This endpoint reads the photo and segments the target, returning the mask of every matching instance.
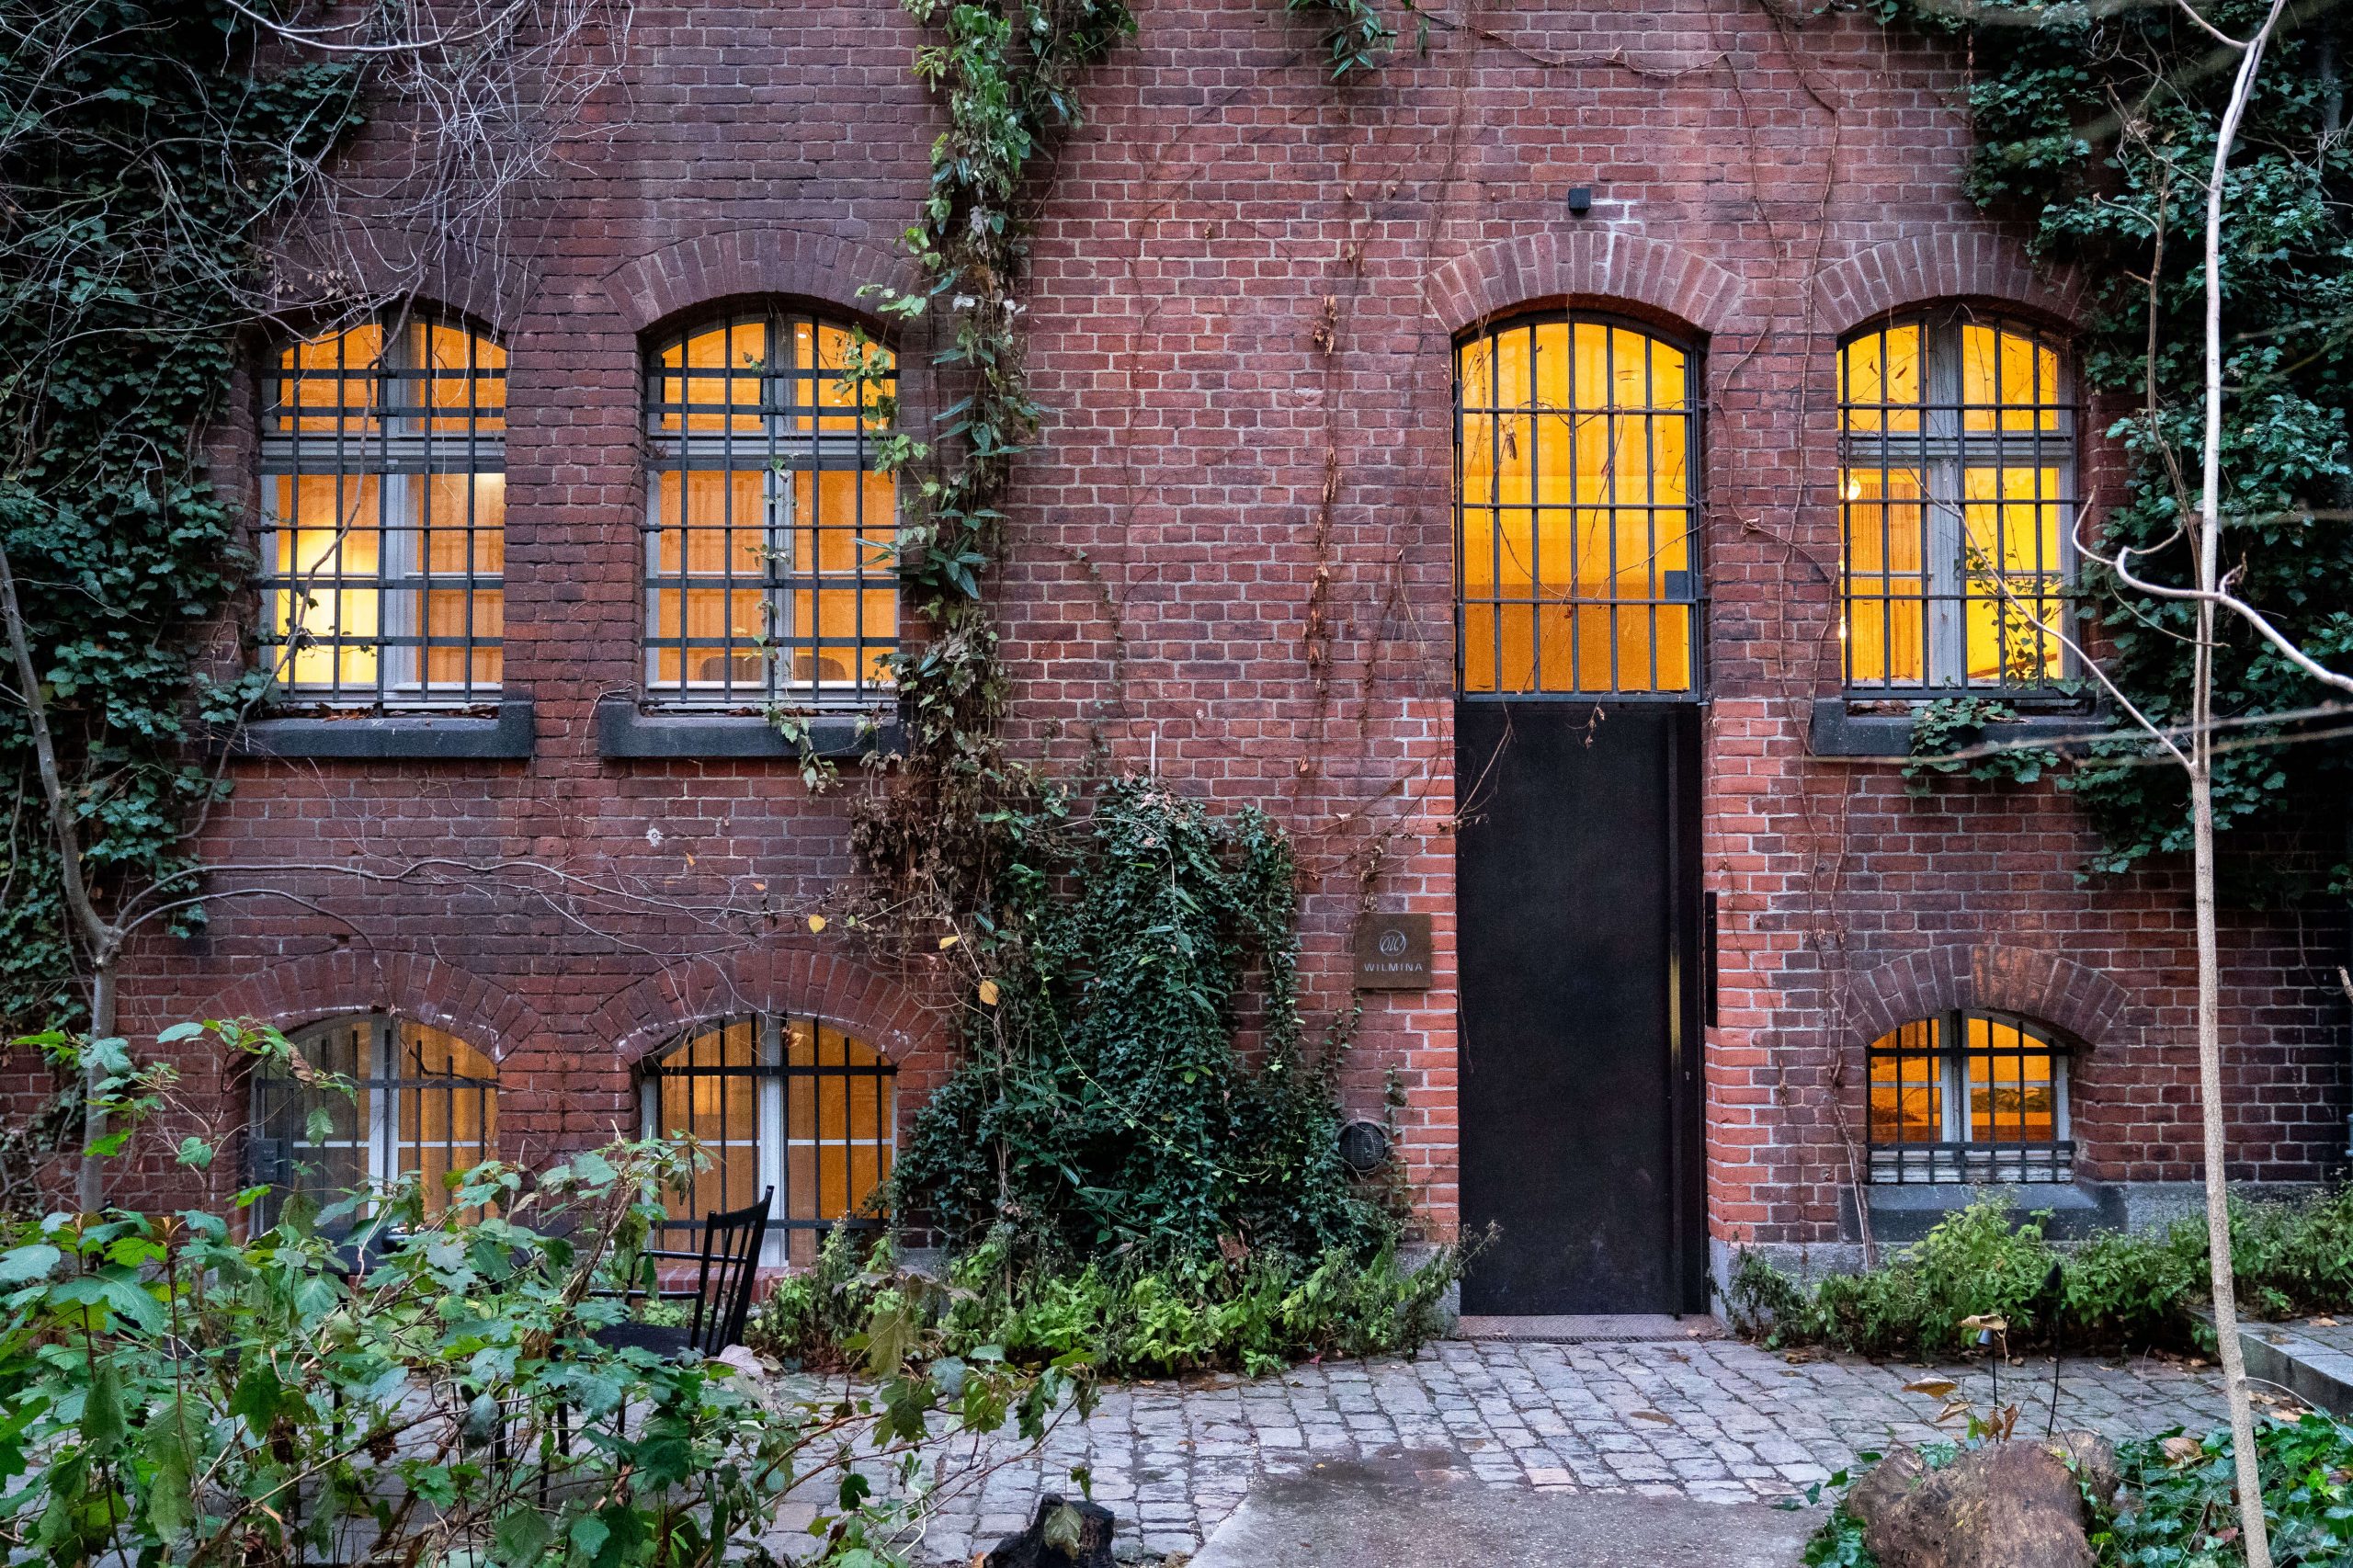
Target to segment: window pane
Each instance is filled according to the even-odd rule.
[[[2045,468],[1972,468],[1964,472],[1965,564],[1969,574],[1969,677],[1973,684],[2031,682],[2057,678],[2063,672],[2063,646],[2056,636],[2064,602],[2060,551],[2064,513],[2059,470]]]
[[[1905,1025],[1873,1047],[1870,1059],[1870,1139],[1879,1143],[1930,1143],[1941,1141],[1943,1119],[1942,1068],[1937,1051],[1938,1024],[1932,1019]]]
[[[463,705],[494,693],[502,675],[505,353],[496,344],[453,323],[409,317],[396,332],[374,322],[284,347],[266,385],[261,458],[264,504],[262,663],[294,697],[340,706]]]
[[[1927,577],[1925,557],[1927,519],[1924,476],[1917,469],[1859,468],[1844,471],[1841,482],[1847,568],[1847,613],[1844,628],[1850,683],[1917,686],[1926,679]]]
[[[1696,587],[1687,356],[1636,328],[1564,318],[1510,324],[1464,343],[1458,350],[1459,422],[1458,577],[1461,597],[1457,680],[1464,692],[1690,690]]]
[[[844,372],[860,358],[887,372],[890,356],[841,324],[765,312],[695,331],[659,347],[648,359],[650,454],[646,623],[649,682],[676,699],[721,705],[870,704],[886,696],[897,642],[896,495],[892,478],[875,472],[881,426],[872,411],[892,384],[844,385]]]
[[[1920,428],[1920,405],[1923,401],[1922,328],[1916,324],[1904,324],[1868,333],[1849,343],[1841,355],[1842,400],[1846,406],[1846,426],[1850,431],[1915,432]]]
[[[1963,426],[1972,431],[2058,429],[2059,426],[2058,354],[2027,335],[1989,325],[1963,323],[1960,330]]]

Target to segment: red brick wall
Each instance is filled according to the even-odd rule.
[[[1915,800],[1886,765],[1807,757],[1809,705],[1836,687],[1835,341],[1890,306],[1972,296],[2064,321],[2076,298],[1963,200],[1960,62],[1849,17],[1788,21],[1731,0],[1472,9],[1362,82],[1329,85],[1313,32],[1271,0],[1142,4],[1141,35],[1085,84],[1090,121],[1059,160],[1037,236],[1030,369],[1053,418],[1017,486],[1012,558],[998,580],[1020,747],[1074,763],[1094,742],[1224,806],[1264,805],[1297,836],[1316,1021],[1342,1006],[1351,917],[1365,898],[1436,915],[1439,990],[1368,998],[1347,1084],[1359,1109],[1400,1074],[1405,1158],[1433,1226],[1454,1222],[1449,338],[1493,312],[1567,297],[1646,317],[1705,350],[1710,627],[1706,880],[1722,899],[1722,1025],[1708,1037],[1710,1202],[1719,1237],[1810,1241],[1832,1233],[1843,1156],[1833,1105],[1859,1130],[1861,1045],[1904,1009],[1995,1001],[2049,1017],[2090,1040],[2075,1096],[2087,1175],[2172,1178],[2192,1175],[2188,906],[2175,875],[2079,884],[2087,832],[2052,792],[1951,783]],[[225,862],[301,861],[301,901],[242,899],[219,908],[206,939],[149,949],[136,1000],[144,1021],[246,1010],[289,1023],[359,1005],[415,1011],[497,1050],[510,1156],[590,1140],[630,1119],[629,1062],[677,1026],[742,1000],[829,1014],[904,1056],[909,1105],[943,1067],[949,1023],[923,1013],[924,976],[802,923],[847,885],[847,795],[813,798],[789,766],[600,761],[589,718],[599,694],[632,691],[638,674],[638,333],[679,311],[731,295],[786,291],[851,312],[858,283],[904,277],[891,249],[920,197],[937,115],[906,72],[917,37],[889,0],[824,6],[639,6],[629,85],[518,245],[526,277],[499,293],[456,265],[439,289],[499,319],[511,348],[506,675],[538,701],[539,747],[529,764],[244,764],[204,848]],[[2234,920],[2229,1028],[2245,1174],[2310,1177],[2336,1148],[2344,1094],[2341,1011],[2321,989],[2342,932],[2251,915]],[[423,858],[535,865],[359,883],[332,867],[389,869]],[[1591,216],[1566,215],[1568,187],[1595,188]]]

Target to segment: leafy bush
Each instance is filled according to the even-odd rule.
[[[592,1331],[625,1312],[620,1298],[592,1293],[630,1278],[665,1184],[688,1176],[691,1148],[622,1142],[527,1179],[501,1165],[477,1167],[431,1217],[416,1184],[313,1218],[298,1199],[270,1232],[241,1243],[216,1215],[55,1217],[13,1228],[0,1255],[0,1553],[13,1561],[284,1564],[315,1562],[588,1567],[774,1561],[773,1520],[786,1494],[825,1505],[801,1561],[879,1567],[914,1528],[913,1505],[881,1501],[876,1485],[909,1495],[931,1421],[990,1430],[1012,1415],[1035,1435],[1069,1380],[1025,1373],[980,1354],[918,1371],[883,1362],[871,1398],[799,1401],[723,1360],[678,1362],[597,1345]],[[358,1217],[360,1228],[340,1247],[319,1226]],[[362,1278],[347,1278],[355,1242],[375,1258]]]
[[[2018,1220],[2007,1197],[1990,1191],[1871,1271],[1827,1276],[1809,1290],[1754,1254],[1743,1254],[1726,1296],[1734,1325],[1776,1344],[1821,1344],[1871,1355],[1939,1358],[1965,1353],[1973,1335],[1960,1325],[1964,1318],[1987,1314],[2006,1320],[2011,1346],[2055,1338],[2070,1350],[2199,1344],[2210,1333],[2195,1314],[2208,1298],[2206,1236],[2202,1220],[2184,1219],[2154,1233],[2107,1233],[2068,1248],[2049,1242],[2041,1215]],[[2257,1318],[2353,1311],[2353,1188],[2291,1204],[2233,1203],[2234,1252],[2242,1312]]]
[[[1369,1258],[1395,1229],[1382,1207],[1354,1193],[1337,1152],[1337,1106],[1323,1074],[1305,1059],[1296,990],[1296,878],[1288,840],[1255,810],[1221,822],[1153,778],[1111,783],[1072,838],[1030,822],[1004,885],[1029,890],[1009,906],[992,941],[996,971],[974,1009],[965,1063],[921,1110],[894,1177],[903,1206],[935,1217],[963,1248],[1004,1233],[1021,1253],[1052,1260],[1096,1257],[1115,1249],[1180,1267],[1238,1244],[1310,1257],[1342,1244]],[[1255,1060],[1235,1047],[1239,994],[1253,965],[1258,973],[1260,1049]]]
[[[2231,1568],[2245,1560],[2238,1541],[2232,1437],[2226,1427],[2198,1440],[2172,1432],[2118,1444],[2119,1468],[2124,1483],[2111,1512],[2090,1519],[2090,1540],[2097,1568]],[[2315,1412],[2290,1422],[2258,1416],[2255,1437],[2274,1561],[2285,1564],[2333,1564],[2353,1560],[2353,1429]],[[1808,1542],[1802,1560],[1808,1568],[1878,1568],[1858,1519],[1836,1506]],[[1933,1444],[1920,1449],[1931,1470],[1949,1462],[1967,1444]],[[1842,1471],[1831,1478],[1827,1490],[1839,1494],[1861,1477]],[[1807,1502],[1819,1501],[1824,1487],[1808,1488]]]
[[[2221,1568],[2245,1561],[2235,1528],[2235,1477],[2231,1433],[2222,1428],[2200,1441],[2171,1434],[2118,1445],[2124,1486],[2114,1516],[2094,1529],[2093,1541],[2099,1563],[2147,1568]],[[2353,1429],[2315,1412],[2291,1422],[2258,1417],[2255,1439],[2273,1558],[2282,1564],[2339,1563],[2353,1558]]]
[[[890,1324],[921,1357],[1000,1355],[1019,1365],[1153,1377],[1215,1367],[1258,1375],[1313,1356],[1353,1357],[1413,1351],[1445,1329],[1440,1298],[1460,1275],[1461,1255],[1449,1250],[1410,1270],[1385,1246],[1366,1261],[1339,1247],[1309,1261],[1274,1254],[1125,1269],[1095,1264],[1059,1272],[1019,1261],[1003,1234],[956,1260],[943,1287],[898,1269],[892,1244],[835,1232],[813,1268],[783,1281],[763,1304],[746,1333],[752,1345],[801,1366],[835,1367],[868,1351],[878,1324]]]

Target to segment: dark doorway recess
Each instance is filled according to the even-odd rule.
[[[1457,702],[1457,778],[1464,812],[1458,841],[1461,1201],[1466,1234],[1497,1225],[1500,1238],[1472,1264],[1462,1289],[1466,1314],[1548,1314],[1706,1312],[1708,1292],[1700,1134],[1699,708],[1688,703],[1485,699]]]

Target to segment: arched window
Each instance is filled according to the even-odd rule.
[[[1850,689],[1893,694],[2043,687],[2065,676],[2066,596],[2074,567],[2077,423],[2064,353],[2053,340],[2024,324],[1948,311],[1891,319],[1853,336],[1841,350],[1841,460],[1846,679]]]
[[[1957,1009],[1904,1024],[1869,1047],[1869,1129],[1872,1180],[1886,1182],[2045,1181],[2072,1179],[2073,1145],[2069,1127],[2068,1050],[2051,1031],[2020,1017]]]
[[[1458,685],[1463,694],[1688,693],[1698,687],[1699,508],[1692,492],[1698,439],[1697,378],[1689,353],[1638,325],[1563,310],[1518,318],[1480,331],[1458,344],[1456,373]]]
[[[642,1093],[646,1136],[693,1135],[711,1158],[688,1199],[669,1199],[675,1234],[691,1238],[708,1213],[745,1207],[773,1187],[769,1263],[808,1262],[822,1233],[841,1222],[863,1223],[868,1199],[892,1170],[896,1128],[894,1064],[869,1045],[822,1021],[763,1014],[704,1025],[685,1038],[645,1074]]]
[[[356,1189],[384,1187],[412,1174],[420,1179],[426,1213],[438,1214],[450,1199],[444,1178],[497,1156],[497,1070],[486,1053],[453,1035],[408,1019],[369,1014],[313,1025],[290,1039],[312,1073],[271,1065],[254,1074],[249,1152],[253,1183],[271,1188],[257,1212],[259,1225],[273,1224],[283,1199],[299,1190],[323,1206]],[[318,1072],[349,1080],[355,1092],[347,1094],[319,1080]]]
[[[285,347],[265,377],[261,416],[263,623],[260,657],[290,698],[332,706],[386,708],[468,706],[497,696],[502,676],[506,351],[494,340],[450,319],[410,310]]]
[[[843,374],[863,353],[886,369],[888,351],[860,344],[849,326],[772,305],[696,324],[659,340],[648,356],[645,384],[649,460],[645,560],[645,677],[650,697],[665,704],[717,707],[870,706],[888,696],[898,630],[893,479],[874,471],[882,427],[876,405],[894,383],[850,385]]]

